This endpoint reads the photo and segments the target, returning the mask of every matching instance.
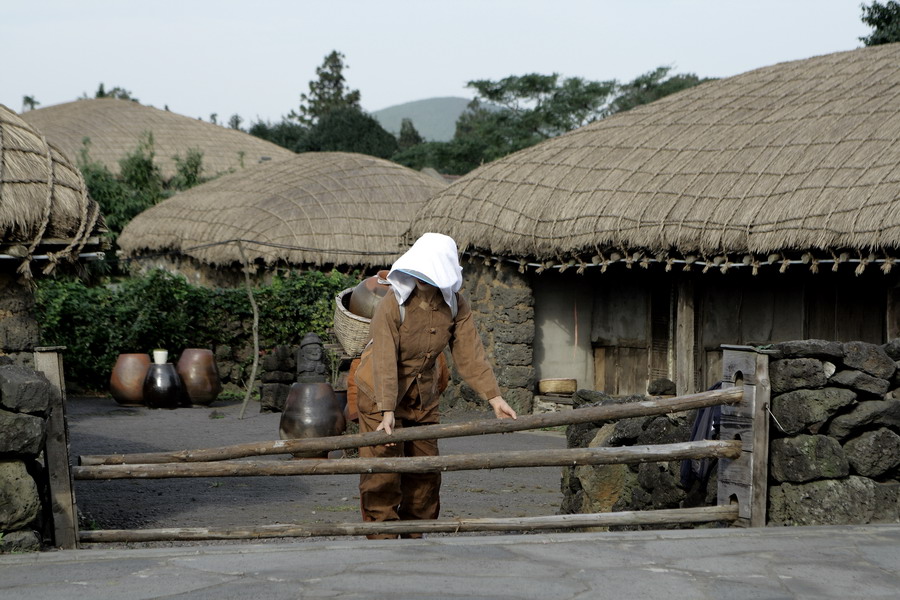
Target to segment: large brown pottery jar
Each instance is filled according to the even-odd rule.
[[[181,378],[184,389],[191,404],[205,406],[211,404],[217,397],[222,390],[222,386],[213,352],[209,349],[195,348],[189,348],[182,352],[175,368]]]
[[[373,316],[375,308],[390,288],[390,284],[388,284],[386,279],[389,272],[386,270],[382,270],[375,276],[368,277],[362,281],[355,287],[351,293],[349,301],[348,310],[355,315],[369,319]]]
[[[174,409],[185,405],[184,398],[184,390],[181,379],[172,363],[151,364],[148,369],[143,386],[144,403],[150,408],[159,408]]]
[[[139,406],[144,404],[143,395],[143,385],[151,360],[149,355],[145,353],[123,353],[118,356],[110,377],[109,391],[117,403],[127,406]]]
[[[340,435],[344,431],[346,424],[343,412],[336,399],[332,386],[328,383],[293,383],[286,399],[279,427],[280,439],[289,439],[325,437]],[[320,452],[298,452],[293,454],[295,458],[326,458],[328,451]]]

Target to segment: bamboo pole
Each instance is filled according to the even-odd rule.
[[[735,459],[741,455],[741,440],[725,441],[703,440],[692,442],[624,447],[609,447],[497,452],[491,453],[390,458],[364,458],[335,460],[311,459],[296,461],[220,461],[216,462],[79,466],[72,468],[75,480],[148,479],[199,477],[231,477],[353,474],[368,473],[417,473],[546,466],[564,466],[610,464],[630,464],[704,458],[724,458]]]
[[[495,518],[347,523],[286,524],[225,528],[170,528],[135,530],[84,530],[79,533],[80,543],[118,543],[164,541],[226,540],[351,535],[418,533],[454,533],[551,530],[632,525],[650,525],[704,523],[719,521],[734,521],[737,517],[737,506],[728,505],[690,508],[591,514],[576,514],[513,518]]]
[[[668,414],[722,404],[737,404],[744,395],[741,386],[723,390],[715,390],[671,398],[620,404],[594,406],[553,413],[521,416],[517,419],[495,419],[397,429],[390,435],[383,432],[376,432],[330,437],[255,442],[214,448],[168,452],[103,455],[85,455],[79,457],[79,465],[149,464],[216,461],[255,456],[305,452],[320,452],[426,439],[440,439],[465,436],[503,433],[583,423],[607,421],[636,417]]]

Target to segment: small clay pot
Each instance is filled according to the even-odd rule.
[[[375,308],[390,288],[390,284],[381,282],[385,282],[389,271],[381,270],[376,276],[372,276],[365,279],[356,286],[351,293],[349,301],[348,309],[351,313],[364,318],[371,319],[374,314]]]
[[[143,397],[143,385],[151,360],[149,354],[133,353],[123,353],[118,356],[110,377],[109,390],[114,399],[120,404],[127,406],[139,406],[144,404]]]
[[[176,370],[180,377],[190,404],[206,406],[214,402],[222,390],[222,386],[213,352],[209,349],[197,348],[189,348],[182,351],[176,366]]]
[[[184,389],[180,378],[174,366],[170,363],[163,364],[150,364],[143,385],[143,395],[145,404],[150,408],[159,408],[174,409],[184,405]]]
[[[279,426],[280,439],[327,437],[339,435],[345,430],[346,423],[342,409],[339,405],[332,387],[329,383],[293,383],[287,396]],[[293,454],[295,458],[325,458],[328,452],[299,452]]]

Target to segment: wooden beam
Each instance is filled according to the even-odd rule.
[[[676,369],[676,393],[680,395],[690,394],[695,391],[696,351],[695,316],[695,295],[694,282],[689,279],[681,279],[678,284],[676,311],[676,334],[675,347]]]
[[[204,462],[256,456],[305,452],[320,452],[426,439],[439,439],[475,435],[503,433],[582,423],[609,421],[634,417],[667,414],[722,404],[732,404],[740,402],[743,392],[739,387],[728,390],[715,390],[684,396],[621,404],[593,406],[552,413],[521,416],[517,420],[495,419],[397,429],[390,435],[378,432],[328,437],[257,442],[214,448],[167,452],[103,455],[86,455],[79,457],[79,465],[154,464],[178,462]]]
[[[286,524],[225,528],[173,528],[134,530],[87,530],[80,532],[81,543],[129,543],[138,542],[254,539],[352,535],[420,533],[452,533],[553,530],[632,525],[650,525],[703,523],[734,520],[737,516],[737,509],[734,505],[691,508],[592,514],[575,514],[514,518],[497,518],[346,523]]]
[[[75,549],[78,538],[74,493],[69,466],[69,444],[66,414],[65,388],[63,372],[62,356],[58,351],[62,347],[39,347],[34,350],[35,370],[43,373],[57,392],[51,403],[48,421],[45,448],[54,532],[54,543],[57,547],[65,549]]]
[[[517,451],[472,454],[391,458],[323,459],[310,459],[294,461],[231,461],[180,463],[80,466],[72,468],[75,480],[144,479],[196,477],[226,477],[316,475],[375,473],[417,473],[544,466],[564,466],[610,464],[631,464],[705,458],[738,458],[741,454],[741,441],[698,441],[644,446],[583,448],[551,450]]]

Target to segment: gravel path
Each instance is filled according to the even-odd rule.
[[[76,502],[82,521],[81,528],[108,529],[257,525],[290,523],[359,522],[357,475],[325,475],[321,476],[214,478],[92,481],[75,481]],[[67,411],[73,464],[82,455],[183,450],[278,439],[279,413],[260,413],[256,402],[248,406],[244,419],[239,419],[240,402],[216,402],[212,406],[170,410],[120,406],[112,398],[69,397]],[[559,467],[445,472],[442,490],[442,518],[467,517],[519,517],[557,514],[561,500]],[[442,454],[472,453],[509,450],[565,448],[565,436],[558,432],[522,432],[440,440]],[[487,412],[450,415],[446,422],[492,417]],[[260,457],[255,460],[292,460],[287,455]],[[146,545],[174,545],[160,542]]]

